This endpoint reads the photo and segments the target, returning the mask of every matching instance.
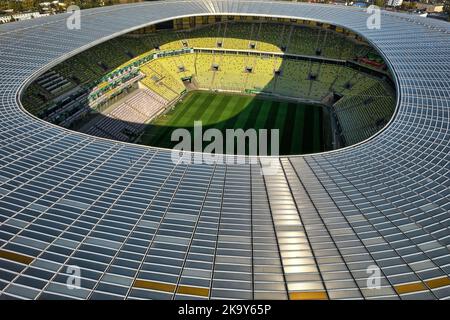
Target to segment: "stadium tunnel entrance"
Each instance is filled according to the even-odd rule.
[[[184,128],[193,133],[195,120],[203,121],[203,129],[278,129],[280,133],[280,154],[305,154],[331,150],[357,143],[373,135],[389,121],[395,106],[395,97],[392,80],[377,52],[355,34],[334,26],[310,21],[238,16],[201,16],[174,20],[151,26],[106,42],[79,54],[44,74],[28,87],[23,101],[25,106],[40,100],[47,101],[38,113],[41,118],[78,131],[105,138],[168,148],[174,147],[178,142],[170,140],[174,128]]]

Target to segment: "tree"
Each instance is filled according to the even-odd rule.
[[[4,0],[0,0],[0,10],[4,10],[8,9],[8,1]]]
[[[445,11],[448,15],[449,22],[450,20],[450,0],[445,0],[444,3],[444,13]]]
[[[384,7],[385,3],[385,1],[383,0],[376,0],[372,3],[375,5],[381,8]]]
[[[403,10],[412,10],[416,8],[416,3],[411,1],[409,2],[403,2],[401,6],[399,7]]]

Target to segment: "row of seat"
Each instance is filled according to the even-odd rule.
[[[172,58],[168,58],[163,62],[167,65],[166,70],[170,75],[172,79],[177,79],[181,86],[181,74],[176,66],[184,66],[184,75],[190,73],[194,78],[196,84],[199,88],[216,90],[218,89],[239,91],[252,90],[261,91],[294,97],[317,100],[321,100],[331,92],[341,94],[358,93],[380,80],[350,68],[331,64],[301,60],[282,59],[278,57],[251,56],[228,54],[220,54],[197,53],[177,57],[177,63],[168,63]]]
[[[142,89],[135,95],[123,102],[107,115],[97,117],[97,119],[86,132],[86,133],[100,137],[111,138],[121,141],[130,141],[142,132],[146,123],[158,114],[167,105],[168,101],[155,93],[147,89]]]
[[[394,97],[382,83],[376,82],[366,89],[357,95],[349,93],[332,106],[337,117],[341,133],[347,146],[366,139],[376,133],[381,127],[385,125],[392,115],[394,110],[393,106],[395,105]]]

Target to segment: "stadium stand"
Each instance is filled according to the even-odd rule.
[[[194,80],[199,88],[204,88],[208,89],[211,88],[212,81],[215,74],[212,69],[215,64],[215,55],[213,54],[195,53],[195,80]]]
[[[192,75],[196,73],[195,68],[195,58],[196,58],[195,54],[184,54],[186,55],[167,57],[158,59],[158,63],[163,69],[175,79],[179,79],[191,77]]]
[[[392,93],[389,88],[379,82],[375,82],[357,94],[347,94],[333,105],[333,109],[338,119],[338,122],[341,127],[341,134],[344,138],[347,145],[350,145],[365,140],[381,129],[391,117],[393,112],[392,106],[395,102]]]
[[[274,80],[275,75],[275,71],[279,70],[282,64],[282,59],[278,57],[269,57],[261,56],[263,57],[254,60],[252,72],[247,74],[247,79],[245,85],[246,89],[259,91],[264,92],[273,93],[275,81]]]
[[[284,25],[280,25],[275,28],[273,24],[265,23],[260,23],[259,26],[257,36],[256,49],[261,51],[272,52],[282,52],[281,48],[285,46],[286,42],[286,37],[288,33],[289,27]]]
[[[322,49],[321,56],[330,58],[353,59],[359,55],[364,56],[373,51],[369,46],[349,39],[343,35],[331,30],[323,31],[315,27],[256,22],[228,22],[204,26],[189,30],[176,32],[164,31],[141,35],[125,35],[94,47],[76,56],[79,60],[73,58],[57,66],[59,70],[68,69],[64,72],[67,77],[71,76],[79,79],[82,84],[116,67],[130,59],[144,53],[155,52],[159,50],[173,50],[185,47],[217,48],[220,42],[222,48],[227,49],[252,50],[251,44],[255,45],[254,50],[273,52],[281,52],[285,46],[288,53],[304,55],[316,55],[316,49]],[[91,68],[85,68],[86,63]],[[88,70],[93,68],[93,72]]]
[[[167,104],[167,100],[148,89],[142,89],[131,97],[127,99],[116,107],[108,115],[100,115],[89,124],[89,128],[84,132],[100,137],[115,139],[121,141],[129,141],[135,138],[141,133],[145,126],[145,124],[162,111]]]
[[[303,27],[304,26],[296,27],[292,26],[290,32],[287,39],[286,46],[288,53],[308,55],[312,56],[316,55],[316,51],[318,40],[319,30],[315,28]]]
[[[141,70],[146,76],[142,81],[143,84],[149,88],[169,101],[175,100],[185,89],[185,88],[181,80],[176,78],[167,71],[157,60],[154,60],[149,63],[141,67]]]
[[[184,38],[186,40],[189,47],[212,48],[216,48],[221,40],[220,33],[221,30],[220,25],[216,28],[212,28],[208,26],[199,28],[190,32],[186,32]]]

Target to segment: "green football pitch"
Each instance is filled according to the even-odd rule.
[[[203,131],[210,128],[216,128],[222,131],[225,138],[225,129],[279,129],[280,144],[280,155],[313,153],[330,149],[330,132],[329,117],[323,107],[295,102],[278,100],[260,96],[241,95],[193,91],[188,94],[167,112],[153,120],[142,135],[140,143],[157,147],[170,148],[174,147],[179,141],[171,142],[171,133],[177,128],[184,128],[193,133],[194,120],[202,121]]]

